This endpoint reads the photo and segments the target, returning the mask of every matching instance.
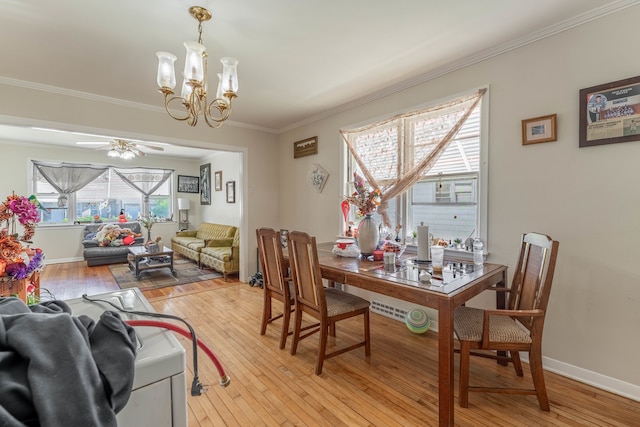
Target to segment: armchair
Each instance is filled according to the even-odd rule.
[[[468,391],[509,393],[514,394],[536,394],[541,410],[550,411],[545,384],[542,363],[542,336],[545,316],[553,279],[559,243],[548,236],[536,233],[528,233],[523,235],[519,257],[511,288],[504,290],[510,294],[507,309],[493,310],[485,310],[463,306],[457,307],[454,313],[454,331],[460,343],[460,379],[459,383],[460,406],[468,407]],[[501,359],[513,363],[516,375],[522,377],[523,372],[519,351],[527,351],[534,389],[525,389],[469,386],[469,368],[470,355]],[[493,354],[494,351],[509,352],[510,357]],[[491,352],[471,352],[472,349]]]

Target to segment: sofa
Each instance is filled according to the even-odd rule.
[[[201,223],[197,230],[181,231],[177,232],[175,236],[171,238],[171,247],[174,252],[179,254],[196,262],[200,268],[206,266],[222,273],[226,282],[229,274],[239,273],[239,229],[234,226],[210,223]]]
[[[103,226],[112,226],[116,225],[121,229],[127,228],[137,235],[141,234],[141,228],[139,222],[128,222],[124,223],[95,223],[85,225],[83,232],[83,238],[82,242],[83,248],[83,256],[88,266],[93,266],[127,262],[128,247],[134,245],[144,245],[144,239],[141,235],[133,238],[133,242],[129,243],[131,239],[117,238],[106,243],[104,239],[99,239],[99,232]]]

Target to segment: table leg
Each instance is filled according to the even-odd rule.
[[[329,327],[329,336],[335,337],[336,335],[336,328],[335,323],[331,323]],[[335,281],[330,279],[327,279],[327,283],[329,288],[335,288]]]
[[[177,273],[174,268],[174,258],[173,253],[171,253],[169,254],[170,260],[170,269],[174,277],[177,277]]]
[[[453,312],[454,308],[451,302],[444,299],[439,302],[438,315],[438,355],[439,377],[439,398],[438,402],[439,410],[439,426],[454,426],[454,350],[453,327]]]

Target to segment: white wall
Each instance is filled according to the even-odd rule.
[[[332,241],[339,231],[340,221],[342,143],[337,130],[488,84],[490,88],[489,163],[489,213],[488,236],[491,254],[490,261],[514,267],[521,233],[531,231],[547,233],[560,242],[559,256],[546,324],[543,351],[547,367],[632,397],[640,401],[640,369],[636,368],[640,345],[633,328],[640,323],[640,271],[636,266],[640,233],[640,166],[640,141],[578,149],[579,89],[639,75],[634,30],[640,17],[640,5],[624,11],[578,27],[358,107],[280,135],[280,168],[281,226],[290,230],[301,229],[317,236],[319,241]],[[559,137],[556,142],[523,146],[521,142],[521,120],[557,112]],[[309,165],[315,161],[331,173],[324,190],[319,195],[303,182]],[[291,145],[294,141],[318,135],[319,154],[293,160]]]
[[[243,154],[235,152],[216,152],[216,153],[203,159],[202,164],[211,163],[212,184],[211,193],[211,203],[212,209],[207,206],[201,206],[202,210],[202,221],[236,226],[241,227],[241,220],[242,182],[242,162]],[[235,181],[235,203],[227,203],[226,183],[231,181]],[[217,170],[222,172],[222,190],[216,192],[214,182],[214,174]]]

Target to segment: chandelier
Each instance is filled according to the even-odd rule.
[[[232,100],[236,95],[238,89],[237,68],[238,60],[230,57],[224,57],[220,60],[223,65],[222,73],[217,74],[219,80],[215,99],[209,102],[207,91],[207,56],[206,49],[202,44],[202,23],[211,19],[212,15],[207,9],[197,6],[189,7],[190,15],[198,21],[198,42],[189,41],[183,42],[186,49],[186,55],[181,96],[174,96],[173,90],[176,84],[174,64],[176,56],[170,53],[161,51],[156,53],[159,61],[158,67],[157,82],[164,96],[166,112],[174,119],[187,122],[190,126],[195,126],[200,116],[203,115],[207,125],[213,128],[218,128],[228,119],[231,113]],[[169,106],[180,102],[186,111],[183,115],[174,115]]]

